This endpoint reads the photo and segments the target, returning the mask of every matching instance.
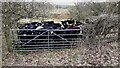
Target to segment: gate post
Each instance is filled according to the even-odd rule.
[[[8,51],[11,52],[12,52],[12,39],[11,41],[12,37],[12,33],[10,28],[9,31],[10,29],[9,34],[9,38],[8,42],[9,40],[8,45],[9,43],[8,47]]]
[[[6,41],[7,51],[11,52],[11,48],[10,48],[12,44],[10,38],[10,30],[9,32],[10,29],[6,27],[4,33],[5,39]]]

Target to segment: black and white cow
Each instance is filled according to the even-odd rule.
[[[29,41],[29,40],[34,38],[36,36],[31,36],[36,34],[36,31],[31,29],[36,29],[37,27],[43,25],[41,23],[37,22],[31,22],[33,23],[29,23],[22,25],[24,26],[19,27],[20,30],[18,32],[18,37],[21,41],[21,44],[23,44]],[[25,30],[24,31],[24,29],[25,29]],[[28,29],[28,30],[27,31],[27,29]]]
[[[73,35],[75,34],[80,34],[80,33],[82,30],[80,26],[82,23],[78,21],[72,20],[64,20],[66,21],[61,21],[63,26],[64,26],[64,29],[79,29],[77,30],[65,31],[64,30],[64,34],[71,34],[74,36],[64,36],[67,38],[76,38],[81,37],[81,36]]]

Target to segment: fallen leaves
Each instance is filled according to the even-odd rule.
[[[2,53],[4,54],[3,57],[3,65],[12,66],[14,65],[19,66],[47,66],[45,65],[49,66],[53,65],[54,66],[72,65],[81,66],[114,66],[118,65],[118,56],[119,56],[117,51],[118,47],[117,49],[118,44],[115,42],[110,44],[104,43],[104,45],[97,46],[97,45],[92,47],[91,45],[91,47],[87,47],[82,44],[76,48],[74,49],[67,49],[55,50],[49,51],[51,50],[46,50],[41,52],[37,51],[39,52],[29,52],[25,54],[24,53],[20,54],[22,53],[12,53],[6,52],[8,53]]]

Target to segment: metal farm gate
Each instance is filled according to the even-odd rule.
[[[43,29],[39,30],[31,29],[11,29],[10,31],[10,35],[12,43],[13,47],[12,45],[14,51],[37,51],[41,49],[58,49],[69,48],[73,48],[77,46],[77,43],[81,42],[80,41],[80,37],[81,39],[82,34],[80,29]],[[35,32],[38,34],[34,34],[34,33],[26,35],[27,34],[21,35],[20,35],[17,33],[21,31],[30,31]]]

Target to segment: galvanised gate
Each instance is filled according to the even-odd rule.
[[[12,45],[14,51],[37,51],[41,49],[60,49],[69,48],[73,48],[77,46],[77,43],[81,42],[80,41],[81,36],[82,38],[82,33],[81,29],[42,29],[38,30],[34,29],[10,29],[10,35],[12,43],[13,47]],[[17,34],[20,32],[23,31],[27,32],[31,31],[34,33],[30,34],[22,34],[24,35]],[[35,34],[36,33],[38,34]]]

